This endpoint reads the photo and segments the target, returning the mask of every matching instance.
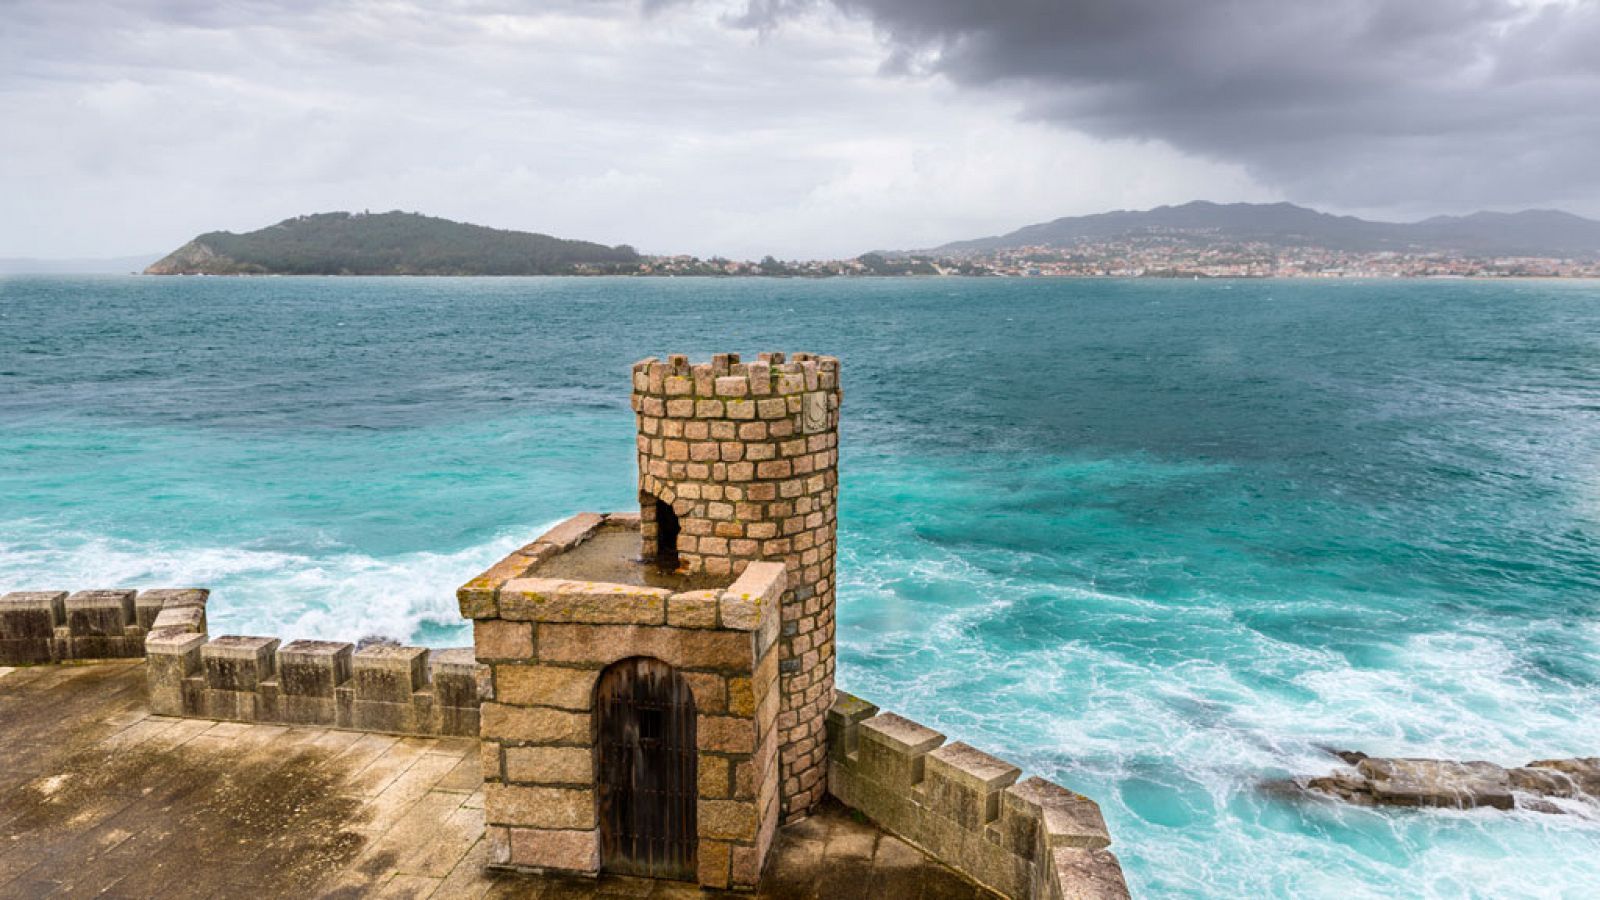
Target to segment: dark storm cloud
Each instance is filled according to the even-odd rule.
[[[1102,137],[1164,140],[1187,152],[1244,164],[1260,179],[1302,199],[1352,206],[1404,208],[1537,204],[1596,205],[1600,185],[1600,1],[1514,3],[1507,0],[1229,0],[1220,3],[1188,0],[830,0],[835,7],[869,19],[889,43],[887,71],[939,73],[962,85],[993,89],[1024,98],[1028,114]],[[741,22],[770,28],[810,4],[801,0],[755,0]]]

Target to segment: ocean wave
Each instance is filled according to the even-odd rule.
[[[524,542],[531,532],[506,533],[486,542],[454,552],[416,552],[379,556],[319,541],[327,549],[311,552],[228,546],[157,544],[90,534],[54,533],[44,536],[15,521],[0,538],[0,587],[7,590],[119,587],[202,586],[213,590],[209,613],[211,632],[350,640],[374,634],[432,646],[470,643],[470,631],[456,608],[455,588]]]

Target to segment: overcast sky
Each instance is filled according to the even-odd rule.
[[[797,257],[854,255],[869,249],[917,247],[1004,231],[1057,216],[1198,200],[1295,201],[1334,211],[1404,219],[1484,208],[1556,207],[1600,217],[1600,0],[562,0],[0,0],[0,256],[104,256],[167,251],[203,230],[251,230],[299,213],[344,209],[406,209],[489,225],[634,245],[645,252]]]

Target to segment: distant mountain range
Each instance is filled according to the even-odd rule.
[[[335,212],[296,217],[250,233],[211,232],[199,236],[145,269],[146,274],[412,275],[489,275],[498,276],[588,274],[636,265],[641,258],[631,247],[562,239],[540,234],[496,229],[397,211],[376,214]]]
[[[1174,238],[1194,243],[1231,243],[1256,242],[1282,246],[1313,246],[1352,252],[1438,252],[1468,255],[1600,258],[1600,222],[1553,210],[1532,210],[1515,213],[1478,212],[1465,216],[1440,216],[1413,223],[1387,223],[1325,213],[1288,203],[1264,204],[1196,202],[1175,206],[1164,206],[1145,211],[1119,211],[1060,219],[1025,227],[1004,235],[953,242],[921,252],[937,256],[973,256],[1030,246],[1061,248],[1105,240]]]

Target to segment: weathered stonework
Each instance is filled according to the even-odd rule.
[[[480,673],[470,648],[438,650],[380,645],[361,649],[344,642],[300,640],[284,644],[272,637],[222,636],[210,641],[199,627],[190,631],[194,616],[169,609],[162,611],[145,643],[146,673],[151,710],[161,715],[308,726],[414,735],[476,736],[479,729]]]
[[[807,814],[826,792],[825,713],[833,701],[835,569],[838,478],[839,360],[806,353],[764,353],[748,364],[735,354],[717,354],[708,363],[691,364],[685,356],[644,360],[634,365],[632,405],[636,413],[640,501],[645,556],[674,553],[683,572],[736,577],[752,560],[782,561],[788,583],[782,599],[780,649],[780,792],[786,822]]]
[[[946,744],[944,735],[842,692],[828,713],[829,791],[843,803],[863,813],[875,823],[988,888],[1015,900],[1125,900],[1130,897],[1117,858],[1107,849],[1111,839],[1097,805],[1088,798],[1036,776],[1021,780],[1018,768],[961,742]]]
[[[146,637],[161,628],[183,627],[203,631],[208,590],[200,589],[158,589],[139,592],[128,589],[101,589],[75,592],[55,591],[13,592],[0,597],[0,665],[26,665],[88,660],[143,657]]]
[[[462,612],[473,618],[477,658],[488,667],[492,701],[484,703],[481,729],[486,815],[492,867],[598,873],[601,837],[596,790],[596,684],[609,665],[636,657],[650,657],[673,667],[688,683],[694,697],[697,764],[697,874],[703,887],[755,888],[779,823],[777,748],[779,603],[786,586],[785,568],[779,563],[749,563],[722,588],[685,590],[544,576],[540,568],[602,534],[638,540],[638,516],[582,514],[563,523],[459,589]]]

